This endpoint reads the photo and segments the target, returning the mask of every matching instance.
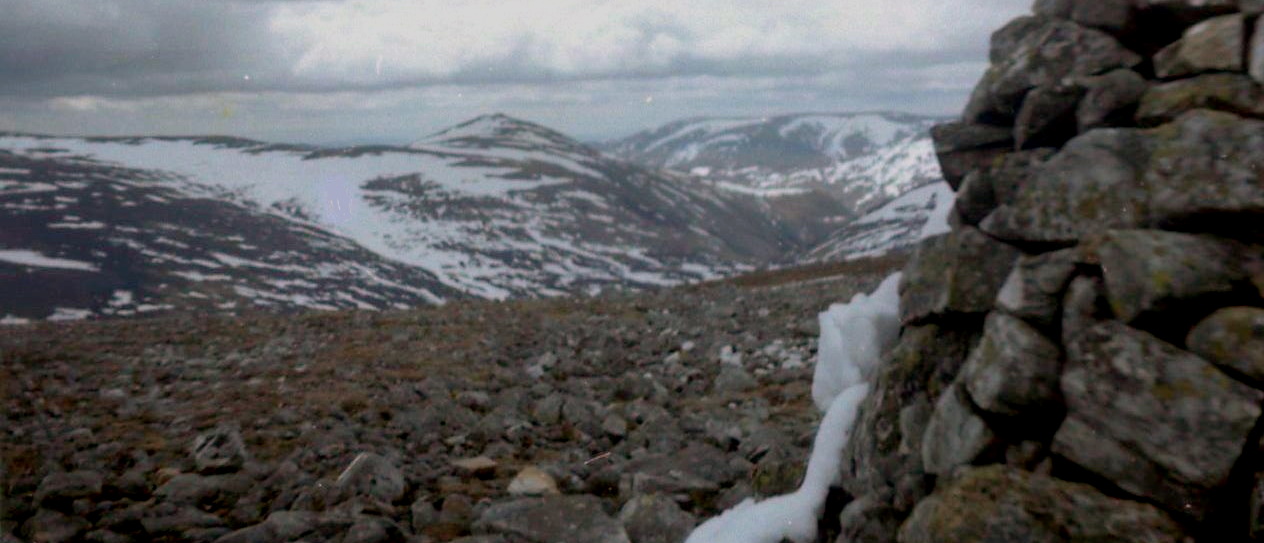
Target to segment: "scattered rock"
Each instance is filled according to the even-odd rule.
[[[403,475],[393,463],[380,455],[369,453],[360,453],[337,478],[334,484],[335,501],[341,501],[356,496],[365,496],[387,503],[392,503],[402,498],[405,490],[405,483]]]
[[[303,536],[312,532],[316,529],[320,517],[317,513],[306,511],[278,511],[269,515],[266,520],[262,523],[237,530],[227,534],[218,539],[215,543],[282,543],[290,541],[296,541]]]
[[[476,534],[500,534],[529,543],[552,543],[560,541],[581,541],[595,543],[631,543],[622,525],[604,512],[599,499],[589,495],[574,495],[537,498],[524,498],[508,502],[494,504],[485,511],[472,528]]]
[[[626,436],[628,431],[628,422],[617,414],[611,413],[606,416],[603,420],[601,426],[604,432],[611,437],[622,438]]]
[[[21,535],[33,543],[66,543],[72,541],[89,529],[92,525],[86,520],[76,516],[70,516],[60,512],[47,509],[41,509],[23,523],[20,531]]]
[[[234,427],[222,426],[197,436],[192,446],[192,456],[198,471],[207,474],[235,471],[241,468],[249,458],[239,431]]]
[[[486,479],[494,476],[499,465],[499,463],[485,456],[476,456],[478,457],[466,458],[452,461],[451,465],[456,468],[459,474],[465,477],[474,477],[482,479]]]
[[[102,492],[104,481],[103,476],[99,472],[82,470],[70,472],[55,472],[48,475],[41,481],[35,493],[35,500],[36,504],[65,510],[76,499],[95,497]]]
[[[631,543],[678,543],[684,541],[697,523],[697,518],[683,510],[672,498],[659,494],[649,494],[634,497],[625,503],[619,513],[619,519],[626,531]]]
[[[1156,501],[1173,512],[1200,518],[1207,510],[1206,492],[1225,484],[1260,413],[1260,402],[1264,394],[1232,379],[1195,355],[1180,350],[1145,333],[1110,320],[1094,326],[1067,345],[1068,361],[1061,381],[1067,407],[1067,419],[1054,437],[1054,452],[1107,479],[1128,492]]]
[[[525,466],[511,481],[506,491],[512,496],[541,496],[559,493],[556,481],[551,475],[535,466]]]
[[[713,382],[712,389],[713,394],[726,396],[751,390],[758,386],[758,381],[747,372],[743,367],[725,364],[721,366],[719,373]]]
[[[1185,537],[1177,523],[1152,506],[1108,497],[1088,485],[1067,482],[1002,466],[989,466],[971,469],[940,486],[933,495],[919,503],[899,533],[899,543],[980,543],[997,541],[1060,542],[1105,541],[1148,543],[1183,542]]]
[[[839,542],[895,543],[899,528],[905,516],[893,507],[873,496],[864,496],[851,501],[842,511],[839,516],[840,530]]]
[[[1219,310],[1202,321],[1190,331],[1186,343],[1192,352],[1224,369],[1242,377],[1258,387],[1264,386],[1264,309],[1253,307],[1231,307]]]

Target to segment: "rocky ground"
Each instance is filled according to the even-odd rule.
[[[781,493],[797,487],[819,415],[809,398],[819,311],[877,283],[903,263],[900,257],[752,275],[729,281],[637,294],[614,294],[591,298],[465,303],[401,312],[347,312],[46,324],[0,328],[2,493],[0,542],[11,541],[467,541],[680,542],[696,522],[749,496]]]

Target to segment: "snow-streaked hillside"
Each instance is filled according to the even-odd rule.
[[[822,191],[853,211],[864,212],[906,192],[941,178],[927,131],[937,118],[896,113],[854,113],[850,114],[801,114],[753,118],[700,118],[678,121],[616,141],[605,143],[601,147],[615,155],[644,165],[674,169],[725,183],[725,187],[772,198],[814,190]]]
[[[860,218],[850,222],[840,228],[825,241],[807,253],[804,260],[813,261],[848,260],[864,257],[881,255],[896,250],[910,247],[922,239],[947,232],[949,214],[953,208],[955,196],[951,188],[944,182],[938,182],[911,191]]]
[[[795,247],[751,197],[726,191],[687,176],[656,172],[614,160],[547,128],[502,116],[485,116],[405,146],[332,149],[279,145],[232,138],[58,138],[8,134],[0,136],[0,251],[23,257],[0,259],[0,288],[11,300],[17,291],[37,290],[0,311],[0,318],[45,318],[61,310],[66,314],[107,314],[205,305],[192,300],[213,300],[217,307],[387,307],[432,302],[464,295],[489,298],[583,292],[610,286],[652,286],[713,277],[776,258]],[[38,287],[59,280],[66,286],[55,293]],[[47,265],[63,261],[81,263],[83,270]]]

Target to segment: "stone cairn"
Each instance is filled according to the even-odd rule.
[[[958,195],[952,233],[924,241],[907,267],[901,289],[902,337],[884,361],[842,460],[843,487],[854,499],[821,520],[839,519],[843,541],[885,542],[1264,541],[1264,449],[1261,404],[1264,399],[1264,85],[1264,0],[1038,0],[1031,15],[1014,20],[991,36],[990,63],[959,121],[935,127],[933,134],[943,173]]]

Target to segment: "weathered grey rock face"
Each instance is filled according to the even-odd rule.
[[[1117,69],[1104,74],[1082,79],[1086,92],[1076,111],[1077,128],[1081,133],[1096,128],[1125,125],[1130,124],[1136,105],[1149,87],[1149,83],[1137,72],[1127,69]]]
[[[1054,152],[1050,149],[1038,149],[1007,154],[995,160],[987,167],[975,170],[967,175],[957,192],[955,208],[963,224],[975,226],[1000,204],[1011,202],[1021,186],[1030,180],[1035,165],[1046,161]]]
[[[1186,30],[1182,39],[1159,52],[1154,58],[1155,73],[1162,78],[1171,78],[1212,71],[1243,71],[1243,61],[1245,20],[1242,14],[1233,14],[1213,18],[1199,23]]]
[[[1142,97],[1135,116],[1138,124],[1145,126],[1156,126],[1174,120],[1184,112],[1199,108],[1218,110],[1245,116],[1264,117],[1264,87],[1245,75],[1230,73],[1215,73],[1159,84],[1149,89]]]
[[[840,533],[836,543],[854,542],[879,543],[895,543],[899,528],[905,516],[889,505],[873,496],[866,496],[851,501],[839,515]]]
[[[974,90],[964,113],[964,121],[985,124],[1008,124],[1014,120],[1026,94],[1037,87],[1055,87],[1066,78],[1096,75],[1118,68],[1130,68],[1140,63],[1142,58],[1126,49],[1108,34],[1069,21],[1046,18],[1020,18],[997,33],[992,51],[1004,58],[997,59]]]
[[[1234,12],[1240,0],[1136,0],[1136,5],[1140,10],[1159,12],[1169,15],[1186,24],[1192,24],[1207,18]]]
[[[1221,215],[1220,220],[1235,219],[1234,226],[1259,230],[1258,217],[1264,213],[1264,183],[1259,182],[1259,172],[1264,166],[1264,155],[1256,151],[1264,147],[1264,123],[1214,111],[1198,110],[1182,115],[1176,122],[1151,130],[1118,129],[1094,130],[1075,138],[1035,173],[1043,182],[1023,184],[1011,205],[1003,205],[981,222],[980,229],[996,237],[1018,243],[1049,243],[1070,244],[1089,234],[1105,230],[1135,228],[1149,225],[1163,227],[1205,222],[1207,227],[1215,227],[1206,216]]]
[[[1101,1],[1083,0],[1038,0],[1033,6],[1033,13],[1064,19],[1068,19],[1083,25],[1106,31],[1118,35],[1131,27],[1135,10],[1131,0],[1105,0]]]
[[[1182,541],[1184,535],[1174,521],[1152,506],[1107,497],[1091,486],[1062,481],[1002,466],[990,466],[969,470],[920,503],[899,533],[900,543],[962,543],[1012,541],[1061,543],[1099,541],[1161,543]]]
[[[1028,427],[1038,427],[1050,417],[1058,417],[1060,410],[1060,395],[1061,351],[1057,345],[1034,328],[1017,318],[994,312],[987,319],[982,340],[969,357],[963,369],[962,382],[977,406],[984,411],[1010,417],[1027,417]]]
[[[901,320],[906,323],[921,322],[934,315],[966,313],[985,313],[991,309],[997,292],[1018,256],[1017,250],[992,239],[973,228],[961,228],[951,233],[928,240],[919,246],[903,276],[900,287]]]
[[[902,479],[920,477],[925,471],[922,466],[922,441],[934,404],[956,378],[965,359],[978,337],[981,322],[957,321],[953,325],[943,324],[906,327],[901,339],[884,360],[871,393],[863,402],[853,435],[846,446],[842,459],[843,487],[854,496],[874,495],[892,491]]]
[[[69,505],[73,500],[95,496],[101,493],[104,479],[101,474],[93,471],[80,470],[72,472],[58,472],[50,474],[41,481],[35,493],[35,500],[36,504],[54,507]]]
[[[1085,93],[1085,89],[1078,85],[1056,85],[1038,87],[1029,92],[1023,101],[1014,122],[1014,138],[1017,149],[1029,149],[1041,147],[1055,147],[1063,144],[1077,133],[1077,108]]]
[[[1008,128],[956,122],[942,124],[932,127],[931,132],[936,154],[944,177],[948,184],[955,189],[959,186],[968,171],[988,164],[995,158],[1011,150],[1014,144],[1012,130]]]
[[[586,495],[521,499],[493,505],[486,510],[474,524],[473,529],[478,534],[502,534],[510,538],[531,543],[551,543],[559,541],[581,541],[597,543],[631,543],[622,525],[604,512],[599,499]]]
[[[1205,492],[1224,484],[1261,412],[1259,405],[1264,393],[1237,382],[1193,354],[1182,351],[1142,332],[1113,321],[1097,324],[1068,345],[1068,361],[1061,381],[1067,407],[1067,421],[1055,436],[1054,452],[1112,481],[1131,493],[1157,501],[1172,511],[1199,517],[1206,511]],[[1162,469],[1152,471],[1136,468],[1102,451],[1120,449]]]
[[[997,308],[1041,328],[1054,329],[1059,323],[1063,294],[1075,271],[1078,254],[1074,248],[1034,255],[1024,255],[1020,257],[998,294],[996,304]]]
[[[1240,256],[1247,251],[1241,244],[1211,237],[1153,230],[1117,230],[1103,234],[1100,239],[1094,240],[1092,252],[1102,267],[1109,302],[1115,315],[1124,322],[1131,322],[1142,316],[1203,295],[1232,293],[1236,284],[1248,279]]]
[[[1149,155],[1149,141],[1138,131],[1126,129],[1093,130],[1072,140],[1034,174],[1041,179],[1041,183],[1029,183],[1021,186],[1012,204],[1002,205],[979,225],[983,231],[1002,239],[1017,242],[1072,244],[1084,235],[1105,229],[1129,227],[1141,223],[1145,216],[1144,202],[1145,194],[1138,181]]]
[[[983,458],[998,446],[998,439],[986,422],[975,413],[968,397],[959,385],[952,385],[936,402],[934,411],[927,425],[922,442],[922,458],[926,473],[941,475],[949,473],[953,468],[971,464]]]
[[[1244,378],[1258,386],[1264,385],[1264,309],[1253,307],[1230,307],[1219,310],[1202,321],[1189,332],[1186,342],[1190,350],[1207,360]]]

